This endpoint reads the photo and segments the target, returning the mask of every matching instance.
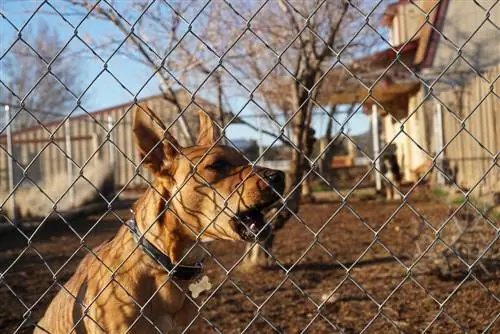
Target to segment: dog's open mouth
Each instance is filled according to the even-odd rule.
[[[265,220],[264,213],[271,207],[274,202],[270,202],[262,205],[257,206],[245,211],[241,212],[235,217],[236,229],[238,233],[243,240],[249,241],[260,240],[264,240],[271,234],[272,228],[270,224]]]

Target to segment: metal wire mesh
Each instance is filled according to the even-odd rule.
[[[89,315],[97,300],[112,284],[120,287],[138,310],[126,327],[126,333],[145,320],[153,331],[162,332],[162,326],[146,312],[165,285],[175,286],[198,311],[179,331],[281,332],[456,331],[495,332],[500,314],[498,275],[498,199],[492,195],[499,190],[498,91],[499,59],[494,45],[472,59],[468,47],[499,35],[499,1],[473,1],[462,7],[450,1],[290,1],[230,2],[225,0],[187,3],[162,0],[122,2],[118,1],[34,1],[22,20],[5,8],[0,11],[3,28],[15,37],[1,48],[0,61],[6,62],[20,44],[42,64],[43,70],[23,91],[13,87],[8,74],[0,77],[6,117],[0,124],[0,151],[5,157],[2,200],[3,240],[0,283],[3,295],[19,304],[17,318],[2,310],[2,325],[15,332],[32,330],[58,288],[68,291],[82,308],[82,316],[74,321],[74,329],[86,318],[102,331],[110,330]],[[140,158],[132,146],[132,111],[147,104],[167,123],[167,131],[186,145],[195,143],[192,129],[197,127],[193,109],[211,117],[222,135],[194,162],[180,149],[176,153],[189,161],[191,172],[162,203],[163,208],[140,237],[147,238],[165,213],[177,214],[168,206],[192,178],[212,189],[213,196],[227,203],[210,223],[198,231],[177,215],[192,241],[174,268],[189,260],[192,250],[204,254],[208,272],[217,283],[197,300],[171,274],[141,303],[129,288],[114,278],[123,266],[140,248],[138,243],[119,265],[112,267],[93,248],[118,228],[101,227],[112,220],[124,225],[130,214],[122,197],[136,187],[148,188],[161,196],[152,181],[154,177],[142,168],[149,156]],[[233,147],[254,171],[279,149],[289,151],[287,189],[268,216],[264,226],[275,225],[274,244],[254,241],[239,252],[229,251],[218,241],[213,246],[202,241],[204,235],[228,209],[227,200],[240,191],[249,174],[228,194],[224,195],[199,172],[203,160],[221,143]],[[107,269],[110,280],[85,303],[64,285],[84,253]],[[60,78],[57,67],[60,60],[78,42],[100,66],[94,77],[77,89]],[[59,21],[70,34],[49,59],[39,52],[26,32],[39,16]],[[89,92],[106,75],[128,95],[130,102],[102,113],[92,113],[85,103]],[[332,151],[340,141],[352,149],[355,156],[369,162],[346,186],[339,186],[339,170],[331,171]],[[47,77],[62,87],[72,102],[66,111],[42,111],[30,102]],[[254,157],[236,144],[230,130],[235,126],[250,128],[271,137]],[[55,193],[32,172],[41,160],[40,168],[51,169],[42,156],[52,148],[50,161],[62,160],[69,178],[62,180],[60,175],[45,171],[51,183],[67,183]],[[19,208],[27,183],[50,208],[30,222]],[[116,190],[107,194],[88,171],[95,160],[106,161],[106,168],[116,169]],[[115,60],[124,55],[148,68],[143,80],[132,89],[122,75],[130,69]],[[360,142],[360,136],[351,132],[360,114],[369,120],[370,146]],[[95,194],[99,207],[76,205],[82,182]],[[467,29],[452,31],[452,17],[473,9],[475,14]],[[91,21],[98,29],[114,29],[107,40],[96,40],[81,33]],[[395,146],[407,183],[397,178],[387,158]],[[309,189],[319,184],[327,202],[304,203]],[[314,133],[326,119],[337,132],[324,135],[325,144],[315,150],[320,134]],[[258,256],[266,259],[267,267],[238,272],[245,262],[251,263]],[[392,201],[362,197],[366,191],[392,191]],[[35,153],[25,162],[13,150],[36,143]],[[33,278],[18,280],[29,272],[45,283],[33,290]],[[149,85],[160,84],[153,98],[144,97]],[[458,178],[447,165],[451,160],[461,167]],[[473,321],[459,310],[469,307],[475,312]],[[467,164],[467,150],[474,150],[478,158]],[[390,21],[391,39],[379,21]],[[224,305],[230,301],[242,304],[233,311]],[[62,251],[66,237],[77,243]],[[16,127],[15,122],[25,116],[31,120]],[[495,199],[485,204],[478,199],[488,195]],[[382,281],[381,286],[368,279],[373,274]],[[74,150],[88,146],[78,159]],[[454,198],[445,205],[442,192]],[[39,135],[25,135],[30,131],[38,131]]]

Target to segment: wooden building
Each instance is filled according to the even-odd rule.
[[[135,104],[130,102],[124,104],[89,113],[82,112],[65,120],[57,119],[47,122],[16,130],[12,132],[12,149],[14,177],[15,185],[23,179],[23,169],[29,178],[35,182],[42,180],[51,180],[52,176],[63,174],[67,171],[76,177],[84,167],[93,159],[101,158],[107,162],[112,161],[115,169],[115,181],[118,186],[137,187],[146,185],[145,179],[150,177],[145,169],[140,170],[141,176],[136,175],[137,164],[139,160],[133,143],[132,126],[132,110]],[[143,99],[137,102],[144,102],[159,116],[166,125],[170,127],[169,131],[176,137],[181,145],[190,143],[181,129],[179,115],[172,105],[160,95]],[[198,111],[202,109],[213,114],[215,109],[211,104],[197,98],[193,102],[189,96],[180,96],[184,99],[180,103],[184,109],[183,116],[188,127],[193,128],[196,135],[198,125]],[[6,191],[9,186],[8,178],[9,174],[8,162],[10,158],[8,154],[6,130],[0,137],[0,191]],[[30,182],[24,181],[23,185],[30,186]],[[54,180],[54,182],[66,182],[66,180]],[[16,112],[11,106],[11,111]]]
[[[327,83],[319,101],[324,105],[361,103],[372,118],[379,127],[380,153],[388,143],[396,143],[397,155],[406,181],[415,182],[432,167],[434,157],[439,165],[449,164],[457,175],[448,175],[465,189],[474,189],[477,195],[500,190],[500,171],[498,159],[500,148],[500,81],[498,77],[500,73],[500,31],[497,26],[500,21],[500,8],[493,0],[475,1],[431,0],[399,0],[386,7],[383,23],[388,27],[391,47],[349,64],[349,73],[343,68],[335,68],[326,77]],[[435,172],[439,183],[446,183],[447,178]]]

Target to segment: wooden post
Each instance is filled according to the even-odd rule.
[[[261,116],[259,111],[258,110],[256,116],[257,114],[258,132],[258,147],[259,161],[261,164],[264,160],[263,156],[263,142],[262,125]]]
[[[111,115],[108,115],[107,124],[108,122],[109,144],[109,154],[110,160],[112,165],[115,166],[115,149],[113,144],[112,143],[113,137],[111,131],[113,127],[113,120]]]
[[[375,166],[381,172],[381,160],[378,156],[380,153],[379,125],[379,121],[377,105],[374,103],[372,106],[372,130],[373,152],[374,158],[377,158]],[[381,176],[380,172],[375,171],[375,179],[376,191],[379,192],[383,189],[382,188]]]
[[[6,132],[7,140],[7,149],[8,155],[7,159],[8,173],[8,178],[9,190],[11,201],[10,203],[11,207],[12,217],[10,217],[14,223],[17,223],[16,210],[16,195],[14,191],[14,177],[13,154],[12,131],[12,123],[10,123],[10,109],[9,105],[4,105],[5,115]]]
[[[71,138],[70,119],[68,118],[65,122],[65,147],[66,153],[71,159],[67,158],[67,168],[68,186],[70,187],[69,192],[71,202],[72,206],[73,207],[75,203],[75,190],[73,185],[72,187],[72,184],[74,180],[73,163],[71,160],[73,158],[72,155]]]
[[[435,154],[439,155],[436,162],[438,167],[443,169],[444,152],[441,152],[444,146],[443,139],[442,111],[442,105],[437,101],[434,117],[435,146]],[[437,184],[441,185],[445,184],[445,178],[442,172],[437,171]]]

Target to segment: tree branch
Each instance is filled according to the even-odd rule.
[[[335,26],[331,29],[328,38],[327,36],[326,44],[322,51],[320,53],[318,57],[318,62],[322,62],[324,60],[335,43],[336,37],[340,29],[340,27],[343,21],[346,16],[349,6],[349,3],[345,0],[344,5],[342,11],[338,20]]]

